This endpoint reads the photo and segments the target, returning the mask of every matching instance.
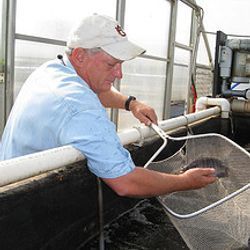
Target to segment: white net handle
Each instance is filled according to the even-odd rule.
[[[161,128],[156,125],[152,123],[151,126],[151,127],[163,140],[163,144],[161,146],[148,161],[144,166],[145,169],[159,154],[165,147],[167,144],[167,138],[166,138],[167,136],[165,132]]]

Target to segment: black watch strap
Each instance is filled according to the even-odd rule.
[[[130,111],[129,107],[130,103],[132,100],[136,100],[136,97],[132,96],[129,96],[125,103],[125,109],[128,111]]]

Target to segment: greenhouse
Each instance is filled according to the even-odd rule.
[[[2,250],[13,249],[132,249],[196,249],[250,249],[250,101],[250,36],[248,32],[250,3],[246,0],[221,0],[216,2],[205,0],[74,0],[70,2],[62,1],[0,0],[1,25],[0,30],[0,181],[0,238]]]

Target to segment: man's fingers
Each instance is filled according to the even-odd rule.
[[[151,110],[142,112],[143,117],[144,116],[143,120],[144,118],[144,122],[142,122],[146,124],[144,125],[148,125],[148,126],[152,124],[150,123],[158,124],[158,119],[156,113],[155,114],[154,110]]]
[[[209,184],[210,184],[216,181],[217,177],[215,175],[216,170],[213,168],[201,168],[200,170],[202,174],[203,177],[206,178],[206,182]]]
[[[152,121],[149,119],[151,118],[149,118],[143,114],[141,113],[140,112],[137,116],[137,120],[138,118],[140,122],[145,124],[147,126],[151,125]]]
[[[200,170],[201,170],[203,175],[208,176],[213,176],[215,174],[216,170],[213,168],[200,168]]]
[[[134,105],[131,105],[130,109],[135,117],[142,123],[149,126],[152,122],[153,123],[157,124],[158,119],[156,114],[153,108],[150,107],[140,102],[136,101],[132,103]]]
[[[146,116],[152,123],[157,124],[158,124],[158,119],[156,114],[154,111],[152,113],[151,111],[148,115],[147,113]]]

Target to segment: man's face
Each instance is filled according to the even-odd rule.
[[[83,78],[88,84],[93,91],[98,94],[106,91],[110,90],[111,87],[115,79],[121,79],[122,77],[122,61],[116,59],[109,55],[104,52],[99,52],[92,54],[88,55],[88,59],[86,64],[82,67],[86,67],[84,69],[84,74]]]

